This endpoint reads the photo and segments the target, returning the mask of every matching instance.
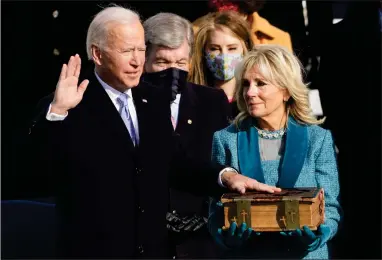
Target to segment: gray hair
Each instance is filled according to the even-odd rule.
[[[104,48],[108,36],[108,32],[111,24],[128,24],[133,23],[140,20],[138,13],[126,8],[120,6],[114,5],[115,6],[105,8],[96,15],[92,21],[88,29],[86,43],[86,47],[87,55],[89,60],[93,60],[91,51],[92,45],[94,45],[100,48]]]
[[[175,14],[171,13],[158,13],[158,14],[147,19],[143,24],[145,32],[145,38],[147,49],[146,56],[149,56],[150,52],[150,45],[156,45],[173,49],[179,48],[183,43],[186,38],[190,49],[190,56],[192,55],[194,36],[192,25],[188,20]]]

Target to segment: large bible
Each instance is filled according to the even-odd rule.
[[[226,193],[220,198],[224,208],[224,225],[223,229],[227,229],[233,221],[240,225],[244,222],[254,230],[259,232],[270,231],[289,231],[301,228],[305,225],[312,230],[317,230],[317,227],[324,222],[325,216],[324,190],[317,188],[293,188],[291,189],[284,189],[280,192],[275,193],[257,192],[248,192],[243,195],[236,193]]]

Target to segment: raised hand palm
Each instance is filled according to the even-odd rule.
[[[56,96],[56,102],[58,103],[62,103],[67,104],[68,108],[72,108],[76,106],[82,99],[82,93],[78,93],[78,80],[79,79],[74,76],[70,76],[62,81],[59,81],[57,85],[56,93],[55,98]]]
[[[63,110],[68,110],[78,105],[82,99],[85,90],[89,82],[88,80],[84,80],[78,87],[78,82],[81,66],[81,58],[77,55],[70,58],[68,65],[64,64],[61,71],[60,78],[57,84],[54,98],[53,103],[55,106]]]

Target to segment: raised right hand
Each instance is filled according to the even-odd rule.
[[[56,114],[65,115],[69,109],[76,107],[81,101],[84,93],[90,81],[84,79],[78,87],[78,83],[81,67],[81,60],[78,54],[74,55],[76,56],[71,56],[68,65],[64,64],[63,65],[58,83],[57,84],[51,109],[51,112]]]

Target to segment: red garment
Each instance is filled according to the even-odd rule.
[[[228,11],[230,10],[238,12],[239,10],[239,8],[237,4],[233,2],[225,0],[210,0],[210,6],[217,9],[218,12],[224,11]]]

